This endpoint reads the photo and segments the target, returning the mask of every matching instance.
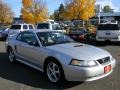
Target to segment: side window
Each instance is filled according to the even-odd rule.
[[[37,25],[37,29],[49,29],[50,27],[48,23],[41,23]]]
[[[25,33],[22,37],[23,41],[27,43],[35,41],[36,39],[33,33]]]
[[[23,29],[28,29],[27,25],[23,25]]]
[[[25,32],[20,34],[19,34],[17,38],[16,39],[23,42],[27,43],[32,42],[36,42],[37,40],[34,34],[30,32]]]
[[[20,33],[17,37],[16,39],[20,41],[21,41],[21,39],[22,33]]]
[[[55,30],[55,26],[53,25],[52,24],[52,29]]]
[[[29,25],[29,29],[33,29],[33,26],[31,25]]]
[[[53,30],[61,30],[60,26],[56,24],[52,25]]]
[[[12,29],[21,29],[21,25],[13,25],[9,28]]]

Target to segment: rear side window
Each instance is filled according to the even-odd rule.
[[[23,25],[23,29],[28,29],[27,25]]]
[[[40,23],[39,25],[38,23],[37,29],[49,29],[49,24],[47,23]]]
[[[29,25],[29,29],[34,29],[32,25]]]
[[[10,29],[14,29],[12,30],[17,29],[21,29],[21,25],[12,25]]]
[[[102,24],[98,26],[98,30],[119,30],[120,29],[118,25],[116,24]]]

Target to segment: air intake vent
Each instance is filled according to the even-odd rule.
[[[105,57],[107,58],[104,58],[97,60],[100,64],[105,64],[110,62],[110,57]]]
[[[73,46],[75,47],[79,47],[84,46],[82,44],[80,45]]]

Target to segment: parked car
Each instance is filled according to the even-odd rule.
[[[80,42],[86,42],[87,41],[89,37],[88,36],[90,35],[89,31],[86,31],[88,30],[81,28],[83,29],[76,29],[70,30],[69,34],[68,35],[74,40]]]
[[[59,23],[55,23],[54,21],[54,23],[48,22],[42,22],[37,24],[37,29],[42,30],[46,30],[46,29],[50,30],[54,30],[59,31],[65,33],[66,33],[66,30],[64,30],[60,27]]]
[[[25,31],[21,32],[18,34],[7,38],[6,45],[6,49],[8,53],[9,57],[9,61],[12,63],[16,61],[18,61],[27,65],[31,67],[41,71],[44,72],[47,77],[49,81],[55,84],[64,81],[62,80],[75,81],[91,81],[99,79],[107,76],[112,73],[113,70],[115,66],[116,61],[115,60],[111,55],[110,53],[102,49],[89,45],[75,42],[70,38],[66,35],[62,33],[57,31],[47,30],[28,30],[30,31]]]
[[[0,31],[0,39],[6,40],[7,36],[8,36],[9,28],[2,28]]]
[[[11,25],[11,26],[9,30],[9,35],[13,35],[18,33],[24,31],[32,29],[34,29],[34,25],[30,24],[20,23],[15,24]]]
[[[96,41],[107,41],[116,42],[120,42],[120,26],[119,25],[115,23],[116,24],[112,23],[108,24],[109,23],[105,24],[100,24],[97,29],[96,37]]]

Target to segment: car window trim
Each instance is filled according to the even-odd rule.
[[[35,37],[38,44],[38,47],[42,46],[40,45],[38,40],[36,36],[33,32],[25,31],[27,32],[22,32],[17,35],[16,40],[23,42],[27,44],[30,44],[26,42],[21,40],[17,39],[20,34],[27,33],[32,33]],[[32,46],[34,46],[33,44]]]

